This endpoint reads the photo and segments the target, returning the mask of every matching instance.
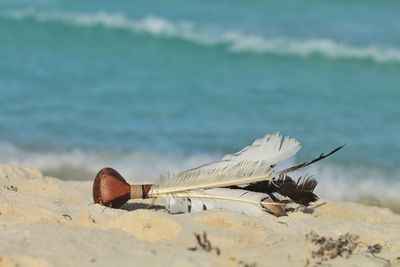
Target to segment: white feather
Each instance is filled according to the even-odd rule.
[[[220,160],[177,174],[173,179],[165,179],[156,184],[149,193],[149,197],[155,197],[159,195],[199,189],[226,187],[236,185],[241,185],[269,179],[275,176],[271,169],[273,165],[294,155],[298,152],[301,147],[299,142],[292,138],[287,137],[283,138],[277,133],[269,135],[257,140],[251,145],[234,154],[230,154],[225,156]]]
[[[178,198],[171,196],[167,196],[166,199],[166,209],[169,210],[170,213],[178,213],[187,212],[189,203],[187,198]]]
[[[215,188],[216,189],[198,190],[183,192],[171,195],[166,198],[166,206],[170,213],[187,212],[197,212],[217,208],[227,209],[233,211],[239,212],[246,215],[260,216],[268,211],[273,213],[279,208],[281,213],[277,215],[283,215],[284,211],[282,204],[273,202],[267,194],[257,193],[239,189]]]

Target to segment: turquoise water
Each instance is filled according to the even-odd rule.
[[[308,171],[315,174],[320,182],[318,189],[323,196],[340,199],[369,195],[384,196],[399,200],[400,180],[400,107],[400,6],[399,2],[353,1],[338,1],[327,3],[319,1],[296,1],[284,3],[280,1],[167,1],[120,1],[114,4],[107,1],[4,1],[0,2],[0,162],[37,166],[47,174],[69,179],[91,180],[99,168],[108,165],[116,167],[127,177],[139,181],[156,179],[160,174],[182,170],[217,158],[226,153],[234,152],[267,133],[279,131],[298,139],[304,147],[295,160],[305,160],[347,142],[346,148]]]

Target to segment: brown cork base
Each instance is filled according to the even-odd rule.
[[[94,202],[109,207],[115,208],[119,208],[123,205],[130,199],[131,195],[131,187],[119,173],[115,169],[111,168],[104,168],[99,171],[95,178],[93,186],[93,196]]]

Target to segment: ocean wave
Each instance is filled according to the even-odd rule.
[[[33,151],[24,149],[8,144],[0,144],[0,163],[5,164],[21,165],[34,167],[39,169],[46,175],[69,180],[92,180],[97,172],[102,168],[106,166],[114,167],[131,182],[154,182],[162,175],[172,174],[204,164],[217,159],[223,155],[208,155],[204,154],[187,156],[172,154],[163,155],[147,151],[101,151],[77,149],[66,151]],[[356,201],[366,197],[385,201],[389,200],[400,203],[400,180],[400,168],[389,174],[385,172],[384,168],[379,169],[375,167],[361,166],[342,166],[328,161],[319,163],[303,171],[292,174],[293,178],[307,173],[314,175],[319,182],[316,191],[319,196],[333,200],[345,200]],[[295,163],[294,159],[290,160],[277,168],[283,168]]]
[[[4,164],[21,165],[28,166],[40,169],[46,175],[68,180],[92,180],[97,172],[102,168],[107,166],[115,168],[128,179],[135,182],[152,181],[156,180],[162,175],[167,175],[179,172],[202,164],[216,158],[209,155],[196,155],[189,157],[182,155],[169,154],[163,155],[146,151],[132,151],[128,152],[122,151],[103,151],[76,149],[57,151],[34,151],[20,148],[10,144],[0,144],[0,163]]]
[[[114,13],[100,12],[92,14],[84,13],[50,12],[38,12],[29,10],[27,11],[12,11],[0,14],[1,16],[17,20],[33,19],[39,22],[59,22],[80,27],[88,27],[99,26],[110,29],[121,29],[136,33],[148,34],[155,37],[179,39],[204,46],[225,46],[230,51],[234,53],[250,53],[305,57],[316,55],[332,59],[351,59],[370,60],[380,63],[400,63],[400,48],[394,48],[382,47],[378,45],[360,46],[339,42],[331,39],[316,38],[301,40],[283,37],[270,38],[254,34],[248,34],[237,31],[217,31],[214,29],[205,29],[186,21],[173,21],[165,18],[149,15],[141,19],[132,19],[122,14]]]
[[[400,191],[400,169],[395,170],[388,174],[384,168],[369,167],[365,165],[341,166],[342,165],[329,164],[325,162],[314,166],[309,169],[308,173],[315,175],[315,176],[319,182],[315,192],[321,196],[331,200],[335,200],[358,201],[369,198],[379,200],[382,202],[396,202],[400,204],[400,196],[398,192]]]

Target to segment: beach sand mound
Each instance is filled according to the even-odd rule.
[[[317,208],[290,213],[289,216],[277,218],[267,214],[258,218],[222,210],[215,210],[192,214],[171,215],[164,209],[158,206],[149,208],[150,202],[130,202],[121,209],[109,209],[93,203],[90,182],[62,181],[58,179],[43,176],[39,170],[14,166],[2,165],[0,171],[0,267],[7,266],[318,266],[322,265],[341,266],[400,266],[400,216],[384,208],[369,207],[353,203],[335,203],[321,200]]]

